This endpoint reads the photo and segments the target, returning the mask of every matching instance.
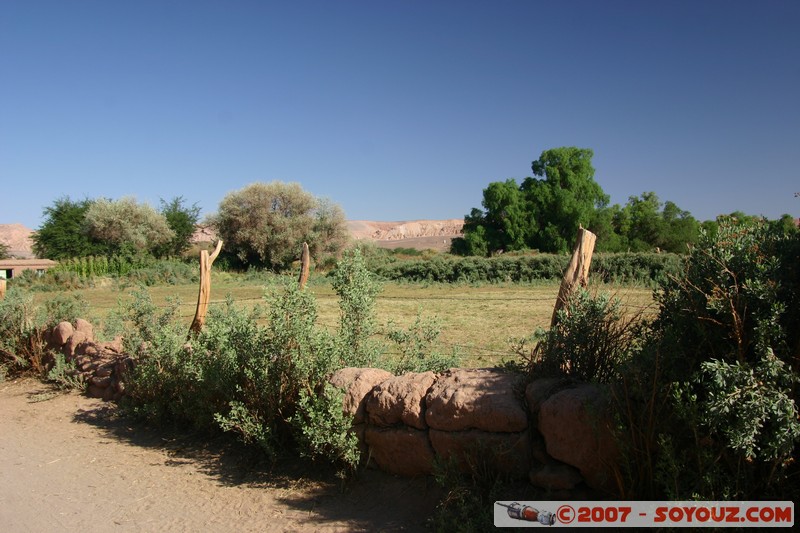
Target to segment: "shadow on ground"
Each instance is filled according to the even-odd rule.
[[[271,461],[255,447],[244,446],[229,435],[222,434],[216,435],[151,427],[123,415],[116,404],[107,403],[94,408],[80,411],[74,415],[74,421],[89,424],[100,430],[105,436],[133,446],[163,450],[169,458],[164,465],[176,467],[191,464],[201,472],[225,486],[239,486],[271,490],[288,496],[279,496],[278,501],[290,508],[306,513],[318,524],[346,521],[354,530],[373,531],[425,531],[429,526],[431,517],[444,492],[431,477],[410,479],[395,477],[370,468],[360,470],[355,477],[344,482],[337,478],[336,471],[329,466],[316,465],[293,456],[285,456]]]

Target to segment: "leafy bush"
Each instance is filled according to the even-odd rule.
[[[126,388],[127,407],[136,415],[158,422],[187,417],[192,410],[186,403],[193,400],[193,385],[199,372],[194,359],[194,354],[190,345],[186,345],[186,329],[178,322],[179,302],[174,299],[161,308],[153,302],[145,288],[132,291],[132,301],[120,311],[122,321],[126,324],[124,343],[124,350],[137,361]]]
[[[145,255],[115,255],[113,256],[89,256],[64,259],[42,275],[32,271],[27,271],[10,281],[12,286],[39,291],[58,291],[94,287],[98,278],[113,278],[122,289],[139,285],[153,286],[159,284],[175,284],[197,283],[200,274],[196,264],[172,258],[158,259]]]
[[[798,476],[796,449],[800,436],[800,424],[796,402],[798,378],[797,367],[800,330],[797,307],[800,284],[797,261],[800,244],[797,233],[760,221],[729,220],[723,220],[715,236],[705,236],[689,256],[684,273],[665,281],[657,295],[660,311],[638,360],[624,373],[623,421],[630,435],[647,435],[630,449],[630,463],[640,465],[632,483],[646,491],[645,497],[737,499],[787,498],[787,489],[797,496],[797,488],[790,476]],[[647,410],[634,412],[635,397],[645,401]]]
[[[352,417],[345,415],[342,409],[344,395],[342,391],[329,383],[324,383],[319,393],[310,393],[305,390],[301,391],[296,412],[290,420],[294,429],[295,438],[300,445],[301,454],[314,459],[322,459],[343,465],[344,469],[340,473],[341,477],[355,469],[360,461],[360,453],[358,447],[358,440],[352,429]]]
[[[564,308],[558,311],[556,325],[547,330],[539,328],[532,338],[516,341],[516,351],[527,360],[529,374],[536,377],[562,375],[575,377],[587,381],[603,383],[610,383],[616,378],[619,368],[631,358],[637,346],[637,339],[643,326],[639,315],[625,316],[621,310],[621,302],[607,293],[594,297],[586,290],[580,289],[571,296]],[[526,344],[532,341],[536,347],[531,351],[526,351]]]
[[[195,283],[199,282],[199,269],[196,264],[191,264],[178,260],[173,259],[165,260],[162,259],[147,267],[137,268],[129,271],[125,277],[125,282],[133,284],[139,284],[149,286],[164,284],[173,285]]]
[[[63,321],[73,323],[79,318],[87,319],[89,311],[89,306],[85,299],[79,294],[71,293],[73,294],[59,294],[46,300],[44,304],[41,320],[46,327],[51,327]]]
[[[39,305],[34,302],[33,296],[17,287],[8,290],[5,299],[0,301],[0,371],[5,375],[27,369],[37,372],[46,371],[44,357],[46,350],[45,331],[62,321],[74,322],[78,318],[86,316],[87,304],[80,296],[59,295],[46,301],[44,305]]]
[[[40,370],[41,356],[44,344],[41,333],[43,326],[32,296],[16,288],[12,288],[7,291],[5,298],[0,301],[0,364],[3,368],[3,374],[12,373],[33,366],[34,370]]]
[[[592,276],[599,278],[604,282],[629,283],[633,282],[646,283],[656,283],[665,281],[671,276],[677,275],[681,272],[685,258],[683,255],[668,253],[602,253],[594,255],[592,263]]]
[[[388,338],[398,346],[399,356],[395,361],[387,361],[387,366],[390,371],[397,375],[409,372],[424,372],[428,371],[441,372],[459,365],[460,357],[455,352],[448,356],[440,353],[435,348],[435,344],[441,332],[440,323],[434,319],[423,319],[419,313],[414,322],[408,329],[397,329],[389,324]]]
[[[372,338],[376,328],[375,315],[375,305],[376,297],[381,288],[367,269],[359,248],[347,250],[335,269],[331,274],[333,289],[339,297],[340,317],[339,340],[341,353],[346,354],[342,361],[342,366],[353,366],[368,367],[374,365],[380,353],[380,347]]]
[[[64,389],[83,389],[85,385],[81,374],[77,372],[74,362],[66,362],[64,354],[59,353],[55,354],[52,368],[46,373],[46,380],[54,384],[59,388]]]
[[[41,292],[61,292],[90,287],[94,286],[94,279],[82,278],[77,273],[58,270],[58,266],[50,269],[42,275],[32,270],[28,270],[23,272],[9,281],[9,287],[15,287],[26,290]]]
[[[246,267],[250,265],[280,270],[289,268],[300,252],[302,243],[307,242],[311,249],[311,255],[319,261],[330,255],[336,256],[343,247],[347,236],[345,215],[339,206],[325,199],[316,198],[296,183],[284,183],[275,181],[270,183],[253,183],[240,190],[228,193],[220,203],[217,213],[211,222],[226,245],[223,255],[231,256],[231,262]]]
[[[338,417],[331,418],[334,395],[319,397],[317,391],[325,391],[325,380],[347,357],[339,353],[337,340],[325,330],[316,326],[316,303],[311,293],[300,289],[295,280],[286,280],[284,286],[268,291],[269,308],[267,326],[258,325],[262,310],[244,311],[228,301],[227,305],[211,308],[205,327],[199,335],[186,340],[186,328],[177,321],[177,301],[162,309],[154,305],[144,290],[136,291],[134,300],[124,311],[124,319],[130,324],[131,332],[126,338],[126,348],[137,357],[127,397],[128,407],[135,413],[155,421],[178,421],[205,430],[219,429],[236,434],[244,443],[257,443],[268,455],[275,456],[294,438],[309,456],[316,457],[325,452],[332,458],[350,464],[354,451],[352,438],[348,437],[349,425],[341,411]]]

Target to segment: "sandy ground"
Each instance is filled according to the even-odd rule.
[[[58,393],[34,379],[0,382],[0,528],[3,532],[40,531],[278,531],[423,531],[440,493],[431,479],[400,479],[369,469],[344,486],[329,471],[318,472],[297,460],[289,464],[274,464],[224,438],[202,439],[196,436],[171,434],[138,425],[118,415],[115,406],[74,393]]]

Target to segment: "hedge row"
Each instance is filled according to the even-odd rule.
[[[371,270],[385,280],[419,282],[468,283],[529,282],[537,280],[556,280],[562,277],[570,259],[567,255],[539,254],[531,256],[471,257],[436,256],[425,259],[375,263],[371,266]],[[591,276],[606,282],[629,282],[649,283],[658,281],[671,274],[678,274],[682,268],[683,256],[675,254],[635,253],[597,254],[592,259]]]

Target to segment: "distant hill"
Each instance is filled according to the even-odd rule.
[[[32,250],[33,242],[31,238],[34,231],[21,224],[16,223],[14,224],[0,224],[0,241],[8,246],[9,252],[12,256],[23,259],[34,257]]]
[[[448,250],[452,239],[462,235],[463,219],[448,219],[446,220],[423,220],[388,222],[356,220],[346,222],[348,229],[353,239],[372,241],[379,247],[392,249],[397,248],[406,248]],[[19,258],[34,258],[32,250],[33,242],[31,238],[34,231],[21,224],[0,224],[0,241],[8,245],[10,254]],[[212,229],[207,226],[199,226],[192,239],[195,243],[213,241],[216,237]]]
[[[373,241],[379,247],[392,249],[399,248],[432,249],[442,251],[448,250],[453,239],[462,235],[463,229],[463,219],[449,219],[445,220],[424,220],[385,222],[356,220],[346,222],[353,239]]]
[[[449,250],[452,239],[462,235],[463,227],[463,219],[448,219],[444,220],[422,220],[389,222],[356,220],[347,221],[347,227],[352,239],[372,241],[379,247],[391,249],[400,248],[431,249],[443,251]],[[196,243],[213,241],[217,236],[209,226],[198,225],[192,241]]]

